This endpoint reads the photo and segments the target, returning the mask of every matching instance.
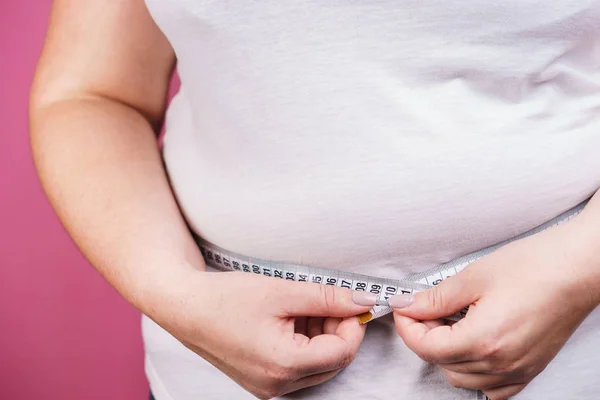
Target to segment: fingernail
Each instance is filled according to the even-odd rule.
[[[410,294],[402,294],[400,295],[393,296],[388,299],[389,306],[395,309],[397,309],[404,308],[411,305],[414,301],[414,295]]]
[[[367,292],[361,291],[353,291],[352,296],[353,302],[358,305],[363,306],[374,306],[376,303],[378,298],[375,294]]]

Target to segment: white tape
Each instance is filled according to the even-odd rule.
[[[239,271],[298,282],[315,283],[337,286],[351,290],[360,290],[370,292],[379,296],[378,305],[374,306],[369,313],[359,316],[360,323],[365,323],[390,313],[392,309],[387,305],[387,301],[391,296],[401,293],[413,293],[425,290],[462,271],[466,266],[505,245],[512,242],[561,224],[573,218],[581,212],[587,203],[587,200],[582,203],[544,224],[523,234],[490,247],[464,256],[449,262],[437,266],[422,273],[411,275],[399,280],[381,278],[360,274],[311,266],[301,266],[284,262],[260,260],[228,251],[201,238],[197,238],[198,243],[207,264],[218,269],[228,271]],[[490,400],[480,391],[474,392],[475,400]],[[469,309],[464,309],[459,314],[448,318],[455,320],[462,318]]]
[[[466,266],[505,245],[511,242],[564,223],[580,213],[587,204],[587,200],[582,203],[544,224],[516,237],[440,265],[418,274],[414,274],[401,279],[387,279],[349,272],[310,266],[303,266],[277,261],[265,261],[242,255],[226,250],[201,238],[197,238],[198,243],[207,264],[218,269],[228,271],[238,271],[299,282],[310,282],[341,287],[353,290],[365,290],[379,296],[381,302],[367,314],[360,317],[362,324],[392,312],[391,308],[385,304],[388,298],[399,293],[413,293],[425,290],[462,271]],[[460,315],[448,317],[452,319],[459,319],[467,311],[463,310]]]

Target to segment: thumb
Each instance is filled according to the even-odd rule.
[[[467,268],[466,269],[423,292],[419,292],[413,295],[402,295],[394,296],[389,299],[389,303],[396,313],[419,320],[430,320],[437,319],[453,315],[479,299],[480,285],[471,269]]]
[[[371,293],[360,291],[355,291],[339,287],[314,283],[307,283],[289,282],[290,285],[282,295],[281,304],[285,316],[331,317],[337,317],[342,318],[354,316],[365,312],[371,309],[376,303],[378,297]]]

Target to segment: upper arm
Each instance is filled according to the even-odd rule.
[[[155,127],[162,122],[169,82],[175,60],[172,48],[149,14],[143,0],[55,0],[45,44],[38,66],[31,94],[31,105],[32,111],[54,102],[73,98],[98,96],[116,101],[135,108]]]

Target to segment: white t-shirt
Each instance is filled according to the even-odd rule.
[[[600,187],[600,0],[530,0],[493,2],[465,0],[337,0],[269,1],[145,0],[153,16],[176,50],[182,86],[168,110],[164,157],[174,191],[193,230],[211,242],[247,256],[328,267],[393,278],[423,270],[516,235],[546,221],[586,199]],[[354,364],[329,382],[287,397],[302,399],[473,399],[473,392],[451,388],[438,368],[423,362],[403,345],[389,317],[371,323]],[[147,373],[157,400],[246,399],[254,398],[147,318],[143,322]],[[516,399],[596,399],[600,393],[600,310],[594,311],[549,366]]]

